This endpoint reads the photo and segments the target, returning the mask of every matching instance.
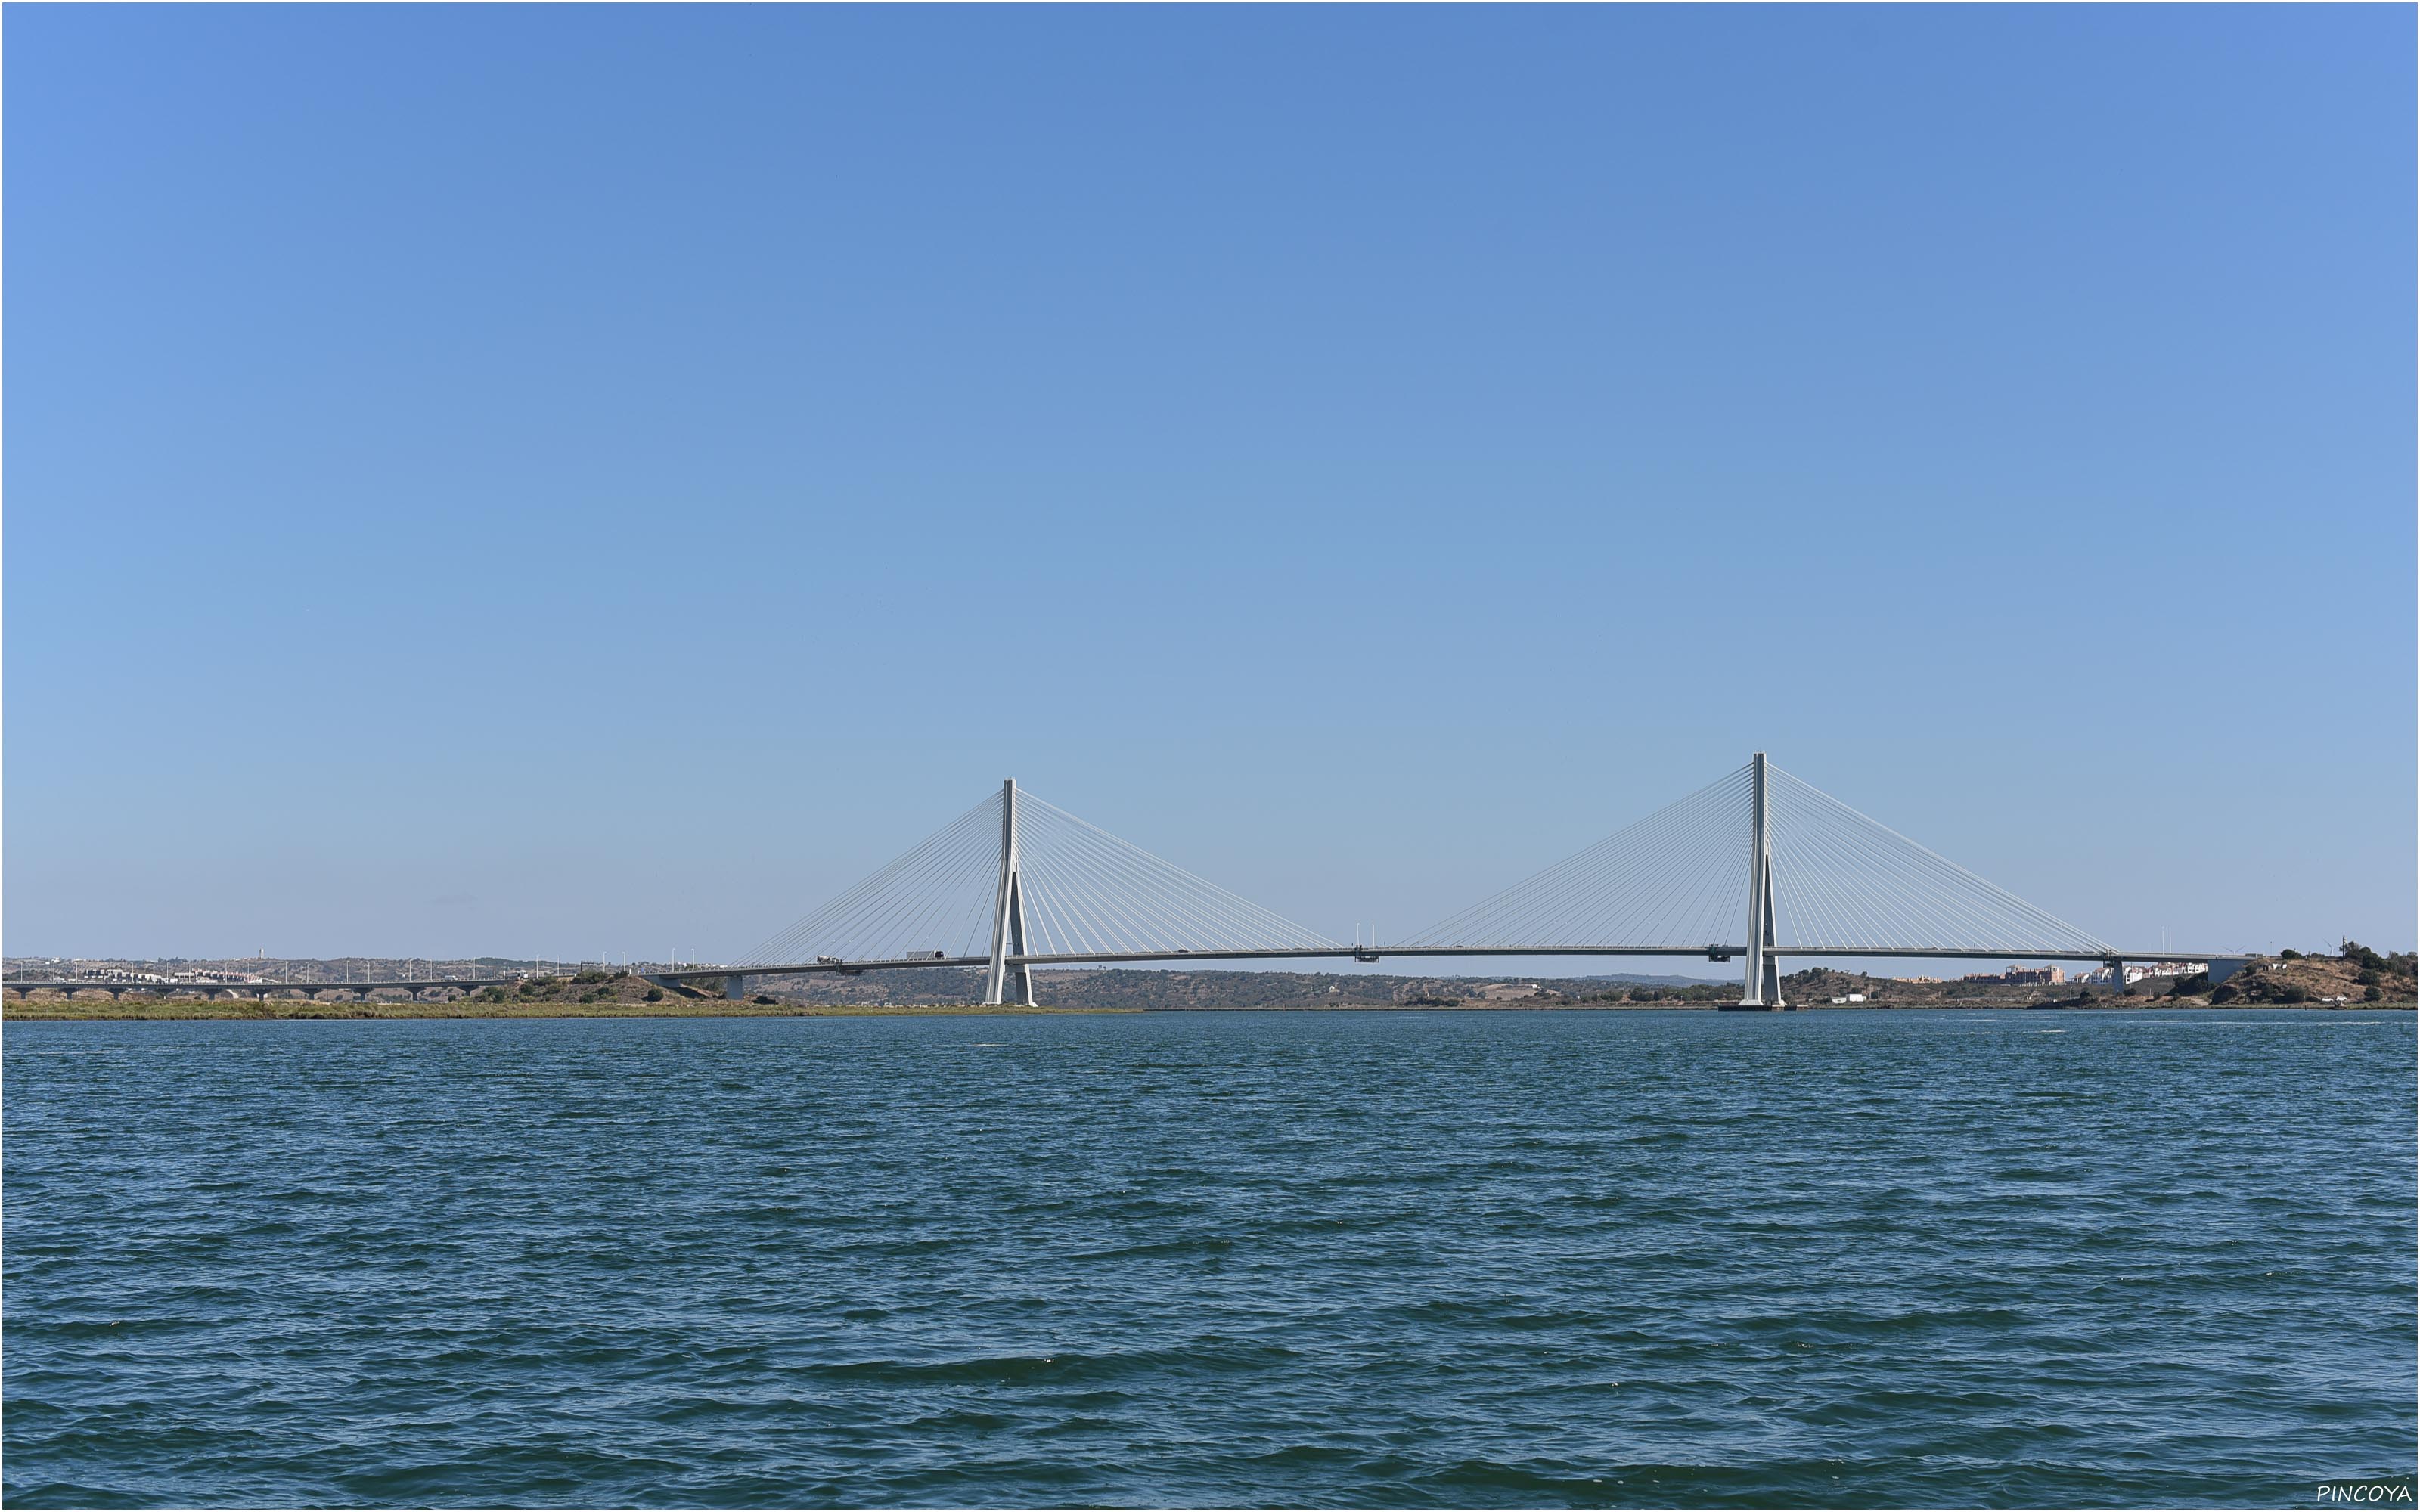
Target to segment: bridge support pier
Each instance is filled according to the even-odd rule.
[[[1767,760],[1765,752],[1753,753],[1751,764],[1751,816],[1752,837],[1749,919],[1741,1009],[1783,1009],[1779,980],[1772,879],[1773,863]]]
[[[725,976],[723,996],[727,1001],[741,1001],[746,997],[745,980],[741,974],[735,973]]]
[[[1030,967],[1022,963],[1010,964],[1009,956],[1025,954],[1028,949],[1019,865],[1016,825],[1018,798],[1014,778],[1003,781],[1001,862],[995,914],[983,1002],[989,1006],[1007,1002],[1035,1007]]]

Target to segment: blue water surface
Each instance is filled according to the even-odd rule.
[[[5,1033],[5,1498],[12,1504],[2267,1504],[2310,1501],[2319,1480],[2414,1473],[2414,1023],[2409,1012],[1335,1012],[1035,1017],[8,1024]]]

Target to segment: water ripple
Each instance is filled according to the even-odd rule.
[[[2106,1013],[2039,1025],[1961,1014],[1179,1014],[1125,1018],[17,1024],[6,1026],[6,1452],[0,1491],[11,1504],[2308,1504],[2318,1481],[2414,1472],[2414,1036],[2410,1014]]]

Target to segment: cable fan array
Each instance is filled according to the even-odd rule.
[[[1993,885],[1769,763],[1768,801],[1778,947],[2010,951],[2108,952],[2108,944]]]
[[[1536,945],[1692,949],[1744,940],[1748,882],[1751,795],[1749,767],[1745,765],[1507,889],[1415,935],[1405,943],[1416,946],[1487,948]]]
[[[1534,876],[1412,937],[1408,945],[1498,949],[1523,945],[1652,949],[1745,944],[1753,841],[1753,764],[1749,764]],[[2105,952],[2105,943],[2002,889],[1768,763],[1768,829],[1773,848],[1776,949]]]
[[[1018,811],[1019,862],[1029,949],[1034,954],[1087,954],[1335,948],[1338,943],[1209,882],[1045,801],[1020,792]]]
[[[904,960],[914,954],[980,955],[986,949],[997,883],[1001,797],[994,794],[886,866],[769,939],[738,964],[755,965],[804,964],[818,957],[845,960]]]
[[[1018,880],[1025,918],[1027,954],[1080,956],[1332,948],[1337,944],[1021,790],[1017,795]],[[995,793],[879,872],[775,935],[739,964],[801,964],[816,959],[850,962],[986,956],[998,893],[1003,795]]]
[[[1659,949],[1738,949],[1745,944],[1754,810],[1754,764],[1747,764],[1537,874],[1402,942],[1404,946],[1497,951],[1526,947]],[[1776,949],[2107,953],[2106,943],[2004,890],[1770,764],[1766,764]],[[1027,955],[1074,957],[1342,949],[1334,941],[1232,893],[1028,793],[1018,792],[1016,827]],[[986,957],[999,890],[1003,794],[993,794],[898,859],[765,943],[744,966]]]

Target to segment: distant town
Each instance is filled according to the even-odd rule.
[[[1969,974],[1955,980],[1965,982],[1994,983],[2017,986],[2051,986],[2070,984],[2104,987],[2131,985],[2155,979],[2181,979],[2212,972],[2209,962],[2164,962],[2152,964],[2130,964],[2118,967],[2106,966],[2072,974],[2055,964],[2038,967],[2017,965],[1996,973]],[[2212,980],[2221,980],[2242,967],[2242,962],[2224,962]],[[1911,976],[1891,979],[1907,983],[1938,983],[1946,979],[1924,976]]]

